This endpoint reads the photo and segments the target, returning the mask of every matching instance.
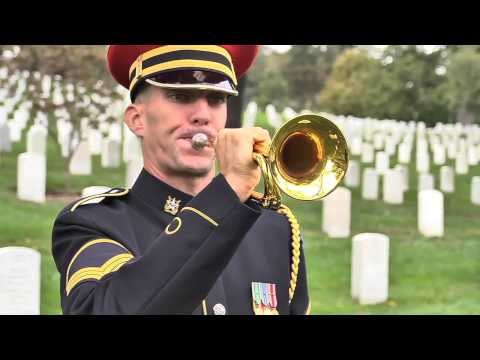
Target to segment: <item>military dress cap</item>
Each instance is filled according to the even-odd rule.
[[[107,52],[108,69],[118,83],[129,90],[133,101],[135,91],[141,83],[145,82],[151,85],[165,88],[212,90],[234,95],[238,95],[237,87],[238,81],[249,69],[258,55],[259,45],[109,45]]]

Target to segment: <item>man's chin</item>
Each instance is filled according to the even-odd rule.
[[[212,165],[205,166],[193,165],[189,165],[185,164],[178,169],[179,171],[187,176],[202,177],[209,175],[212,169]]]

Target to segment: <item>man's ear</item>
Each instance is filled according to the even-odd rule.
[[[128,106],[125,111],[124,116],[124,120],[127,125],[132,132],[136,135],[140,137],[144,137],[145,125],[145,110],[142,104],[135,104],[133,103]]]

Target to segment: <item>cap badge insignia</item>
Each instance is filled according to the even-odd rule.
[[[206,77],[205,73],[203,71],[199,71],[197,70],[193,72],[193,76],[199,81],[201,82],[205,81]]]
[[[176,215],[178,212],[181,200],[179,200],[177,201],[174,197],[168,196],[168,198],[164,206],[164,211],[173,215]]]

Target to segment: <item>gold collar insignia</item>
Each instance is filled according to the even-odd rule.
[[[179,200],[177,201],[174,197],[168,196],[168,198],[164,206],[164,211],[173,215],[176,215],[178,212],[181,200]]]

